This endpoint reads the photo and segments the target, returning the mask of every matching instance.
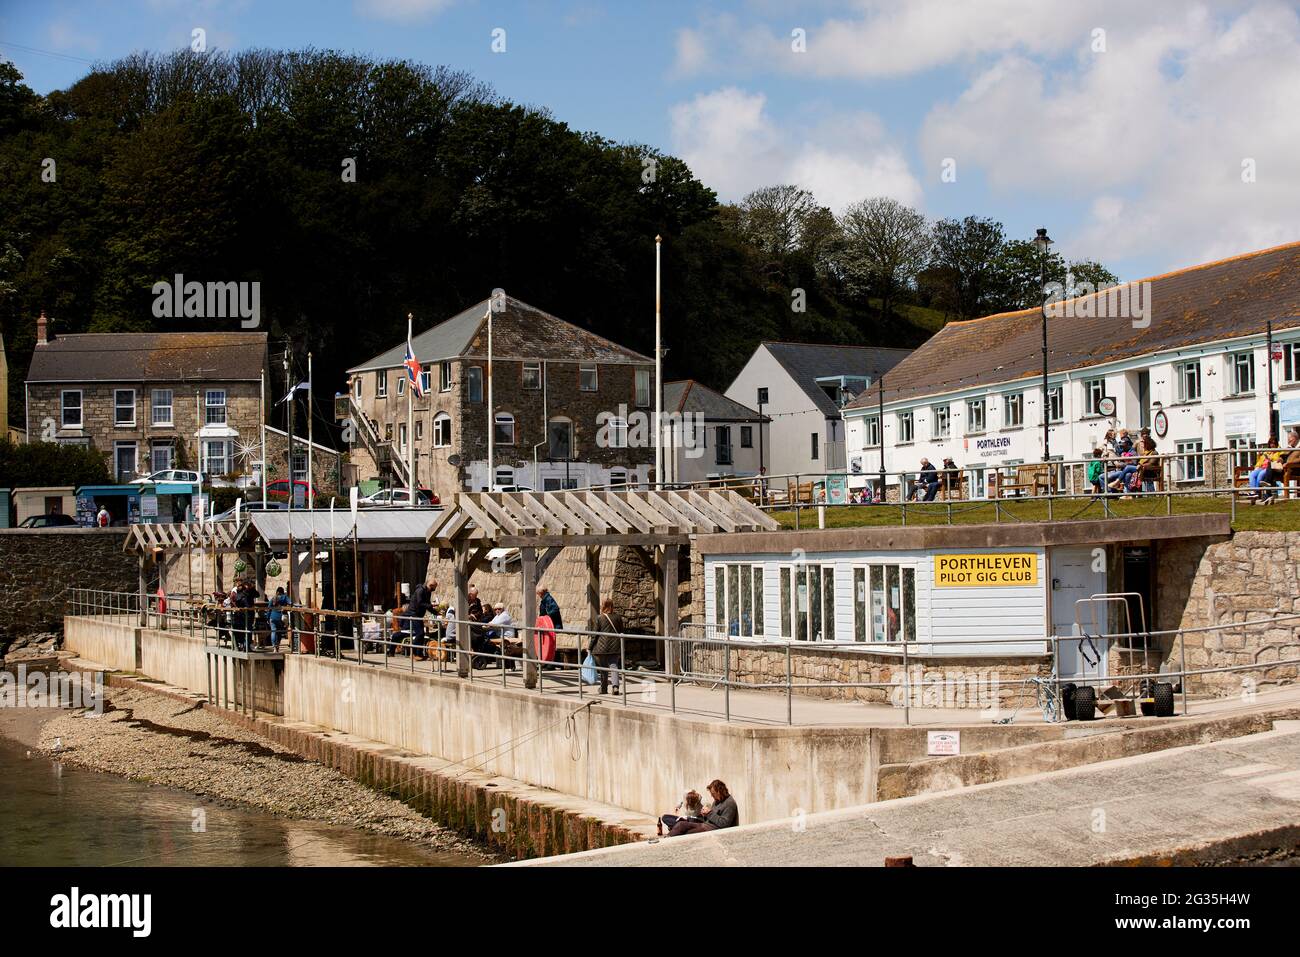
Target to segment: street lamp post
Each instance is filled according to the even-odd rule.
[[[1046,271],[1047,253],[1052,241],[1048,236],[1046,228],[1037,228],[1034,244],[1040,253],[1040,288],[1042,296],[1041,321],[1042,343],[1042,418],[1043,440],[1043,462],[1050,461],[1050,438],[1049,434],[1050,414],[1048,376],[1048,327],[1047,318],[1048,296],[1046,280]]]

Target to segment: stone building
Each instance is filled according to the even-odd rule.
[[[30,440],[84,445],[103,452],[113,477],[121,483],[163,469],[196,469],[213,479],[244,471],[250,449],[258,447],[262,414],[261,376],[267,364],[267,334],[260,332],[95,333],[52,336],[44,313],[37,322],[37,340],[27,378],[27,432]]]
[[[444,496],[461,489],[481,490],[489,484],[526,486],[540,490],[647,482],[652,464],[653,360],[509,296],[495,297],[492,319],[493,410],[487,408],[488,304],[486,300],[412,337],[412,346],[423,373],[424,395],[412,397],[413,436],[409,436],[404,342],[350,369],[347,395],[338,397],[337,414],[353,438],[350,457],[358,480],[377,478],[399,487],[407,484],[408,447],[413,445],[416,484]],[[495,430],[492,464],[488,463],[488,419]]]

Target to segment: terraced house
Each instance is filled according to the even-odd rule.
[[[30,440],[84,445],[102,451],[117,482],[127,482],[151,472],[174,468],[197,469],[214,479],[246,469],[239,450],[258,446],[262,419],[261,376],[267,362],[267,335],[261,332],[93,333],[54,336],[43,313],[37,322],[37,340],[26,382],[27,429]]]
[[[488,300],[412,336],[413,351],[421,367],[424,395],[412,397],[413,423],[408,423],[404,341],[349,370],[348,394],[339,397],[338,418],[353,422],[351,459],[357,480],[376,479],[401,487],[409,483],[408,462],[413,462],[415,483],[443,496],[462,489],[479,490],[489,485],[517,485],[542,490],[646,482],[654,460],[650,424],[653,413],[654,360],[512,297],[502,295],[492,314],[492,408],[488,410]],[[488,464],[488,423],[494,431],[492,465]]]

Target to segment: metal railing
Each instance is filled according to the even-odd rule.
[[[980,712],[1014,707],[1013,715],[1030,704],[1044,684],[1051,684],[1058,698],[1065,682],[1096,687],[1099,702],[1102,690],[1116,689],[1137,715],[1149,681],[1179,684],[1184,715],[1189,712],[1188,679],[1214,674],[1264,672],[1266,680],[1287,683],[1300,659],[1279,657],[1282,649],[1300,642],[1300,612],[1224,624],[1159,631],[1011,638],[876,642],[796,641],[780,635],[764,638],[731,636],[705,625],[687,623],[675,637],[582,629],[544,629],[516,624],[501,626],[450,617],[414,619],[398,613],[352,612],[290,606],[284,609],[284,652],[330,658],[359,667],[401,668],[410,672],[457,676],[469,681],[496,680],[487,673],[497,669],[502,687],[532,671],[535,694],[568,693],[584,699],[605,675],[622,704],[748,720],[794,724],[795,701],[815,700],[817,692],[834,691],[837,697],[886,702],[903,711],[904,724],[911,724],[912,709],[969,709],[973,683]],[[190,595],[146,596],[143,608],[137,594],[76,588],[70,597],[68,614],[140,624],[203,639],[206,644],[234,648],[255,656],[272,652],[270,623],[265,606],[236,610]],[[1278,660],[1217,667],[1187,668],[1186,636],[1231,632],[1246,641],[1250,629],[1284,630],[1286,637],[1263,645],[1279,652]],[[888,680],[824,680],[811,677],[831,654],[852,652],[896,659]],[[1061,647],[1084,642],[1101,643],[1101,655],[1121,659],[1122,674],[1061,675]],[[963,660],[1004,657],[1025,673],[1006,679],[985,664],[962,674]],[[617,640],[618,654],[607,664],[586,664],[586,651],[601,636]],[[785,720],[771,718],[772,709],[751,696],[733,701],[733,691],[782,693]],[[573,659],[540,661],[538,651],[553,637]],[[720,711],[712,697],[692,692],[692,701],[678,702],[682,686],[722,693]],[[765,713],[738,716],[735,704]],[[1267,672],[1292,669],[1291,675],[1267,676]],[[668,701],[660,700],[659,686],[666,685]],[[1164,662],[1152,670],[1153,655]]]

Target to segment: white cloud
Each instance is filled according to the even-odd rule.
[[[1088,211],[1072,231],[1067,249],[1109,262],[1137,256],[1174,266],[1191,264],[1300,238],[1300,178],[1295,175],[1295,157],[1300,154],[1300,126],[1290,105],[1300,84],[1300,17],[1281,3],[1261,2],[1228,18],[1210,16],[1204,8],[1189,7],[1157,24],[1108,31],[1107,52],[1089,56],[1068,70],[1017,53],[1005,55],[980,72],[954,101],[934,106],[924,121],[920,139],[927,169],[936,169],[943,156],[957,159],[959,181],[963,170],[980,172],[995,193],[1055,201],[1085,199]],[[1256,183],[1242,182],[1242,161],[1256,161]]]
[[[888,195],[910,205],[920,202],[921,188],[899,149],[889,141],[881,123],[871,114],[829,115],[814,123],[780,123],[768,113],[765,95],[727,86],[671,107],[670,118],[674,150],[703,182],[716,190],[724,201],[736,201],[755,188],[790,183],[811,190],[819,202],[838,211],[851,202],[874,195]]]

